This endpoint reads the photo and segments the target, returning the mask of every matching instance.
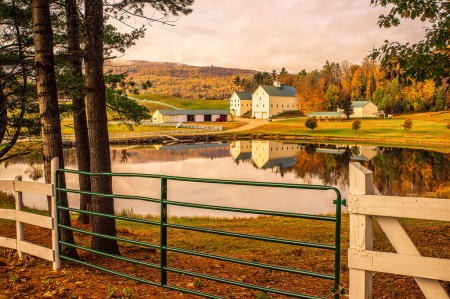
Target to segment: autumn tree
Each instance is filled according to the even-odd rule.
[[[409,132],[412,128],[413,127],[413,123],[411,119],[406,119],[402,125],[402,126],[405,130],[405,131]]]
[[[45,177],[46,183],[51,183],[51,160],[55,157],[59,157],[59,168],[64,169],[64,161],[61,132],[60,116],[58,103],[54,63],[53,42],[53,35],[50,14],[50,5],[49,0],[33,0],[32,5],[34,44],[36,53],[35,56],[35,73],[40,112],[43,144],[43,153]],[[60,229],[61,240],[70,243],[74,243],[73,235],[71,230]],[[70,216],[68,211],[59,211],[59,222],[64,225],[71,226]],[[74,247],[62,246],[62,253],[67,256],[74,258],[79,258]],[[67,193],[61,191],[58,198],[62,206],[68,206]],[[66,187],[64,174],[59,174],[59,187],[64,188]]]
[[[310,129],[313,130],[318,127],[318,123],[316,119],[313,117],[308,118],[305,122],[305,127]]]
[[[356,131],[355,132],[361,128],[361,122],[360,120],[356,120],[352,122],[352,129]]]
[[[340,103],[339,101],[338,106],[343,112],[347,117],[348,120],[353,113],[354,115],[354,110],[352,102],[350,97],[349,94],[345,93],[346,92],[341,92],[340,99]]]
[[[450,121],[446,126],[446,128],[450,130]]]
[[[450,37],[448,29],[450,26],[450,4],[448,1],[414,0],[407,1],[401,0],[371,0],[371,4],[375,6],[379,5],[390,8],[390,12],[387,14],[380,15],[378,23],[380,28],[388,28],[400,26],[400,19],[418,19],[431,25],[430,27],[425,27],[425,39],[413,44],[386,41],[384,45],[379,48],[374,50],[370,57],[380,59],[384,68],[392,71],[394,76],[398,76],[405,83],[411,78],[419,81],[432,80],[439,86],[445,82],[450,84],[450,51],[449,47],[450,43]]]
[[[287,74],[280,75],[279,80],[280,80],[280,84],[286,85],[288,86],[292,86],[294,83],[294,76],[286,73]]]

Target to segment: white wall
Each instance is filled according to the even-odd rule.
[[[204,122],[204,116],[203,114],[201,115],[195,115],[195,122]]]
[[[241,114],[241,103],[240,99],[235,92],[232,96],[230,99],[230,111],[233,110],[237,111],[236,112],[236,116],[240,116]]]
[[[362,113],[362,117],[366,118],[373,117],[373,113],[379,112],[378,111],[378,106],[376,104],[372,103],[369,103],[363,107]]]
[[[252,96],[252,117],[254,116],[257,118],[262,118],[264,111],[264,118],[268,118],[269,114],[269,95],[265,92],[263,88],[259,87],[258,87]]]

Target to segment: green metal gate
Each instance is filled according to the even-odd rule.
[[[210,298],[225,298],[218,296],[180,287],[168,284],[167,271],[260,291],[299,298],[314,299],[326,299],[326,298],[265,287],[221,278],[169,267],[167,265],[167,251],[174,252],[251,266],[309,276],[334,281],[334,286],[331,290],[334,294],[335,299],[339,298],[340,275],[340,248],[341,226],[341,204],[345,203],[338,189],[329,186],[275,183],[206,179],[134,173],[94,173],[63,169],[59,169],[56,174],[55,183],[56,190],[62,192],[84,194],[105,197],[138,200],[156,203],[160,203],[160,221],[155,221],[87,211],[61,206],[56,193],[57,210],[61,210],[141,223],[160,226],[160,243],[156,244],[96,233],[63,225],[57,219],[59,236],[59,228],[67,229],[72,231],[156,249],[160,249],[160,261],[159,265],[105,253],[59,240],[59,245],[64,245],[115,259],[150,267],[160,269],[161,280],[159,283],[115,271],[62,255],[60,250],[60,258],[84,265],[132,280],[156,286]],[[168,181],[186,181],[190,182],[264,187],[322,190],[334,190],[337,198],[332,202],[336,205],[336,217],[328,216],[248,209],[180,202],[168,200]],[[335,271],[334,275],[291,268],[243,260],[167,246],[167,227],[236,237],[322,249],[335,251]],[[321,221],[335,222],[335,244],[324,244],[247,234],[211,229],[168,223],[167,218],[167,205],[182,206],[186,207],[225,211],[273,216],[300,218]],[[58,177],[61,172],[94,176],[127,177],[134,177],[158,179],[161,181],[161,199],[147,197],[123,195],[105,194],[62,188],[58,187]]]

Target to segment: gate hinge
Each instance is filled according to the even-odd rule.
[[[347,207],[347,203],[346,199],[344,199],[340,201],[342,206],[343,204],[346,208]],[[333,200],[333,204],[338,204],[338,200]]]

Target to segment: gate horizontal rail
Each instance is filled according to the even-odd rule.
[[[225,298],[219,296],[175,286],[169,284],[167,280],[167,272],[171,272],[265,292],[301,298],[314,299],[326,299],[322,297],[303,294],[241,282],[174,268],[167,266],[167,252],[173,252],[273,270],[330,280],[334,280],[334,286],[331,290],[335,299],[339,297],[340,277],[340,245],[341,223],[341,206],[343,202],[339,190],[330,186],[293,184],[254,182],[249,181],[221,180],[132,173],[94,173],[64,169],[59,169],[57,173],[69,173],[93,176],[129,177],[161,179],[161,199],[148,197],[116,194],[106,194],[58,187],[58,182],[55,178],[55,190],[62,192],[84,194],[110,198],[130,199],[156,203],[161,205],[160,221],[156,221],[82,210],[63,206],[57,200],[57,209],[66,211],[146,224],[160,226],[160,243],[156,244],[130,239],[102,234],[58,224],[58,229],[62,228],[89,235],[142,246],[160,250],[160,261],[159,265],[110,254],[59,240],[60,245],[70,246],[77,249],[127,262],[159,269],[161,277],[160,282],[151,281],[112,270],[68,257],[61,254],[59,258],[68,260],[126,278],[152,285],[210,298]],[[186,181],[191,182],[249,186],[317,190],[333,190],[336,194],[336,198],[333,202],[336,206],[336,217],[328,216],[238,208],[173,201],[167,199],[168,181]],[[179,229],[255,240],[335,251],[335,275],[250,261],[167,246],[167,228]],[[193,208],[227,211],[272,216],[288,217],[335,223],[335,244],[326,244],[255,235],[169,223],[167,221],[167,205],[181,206]],[[58,198],[58,191],[55,196]]]

